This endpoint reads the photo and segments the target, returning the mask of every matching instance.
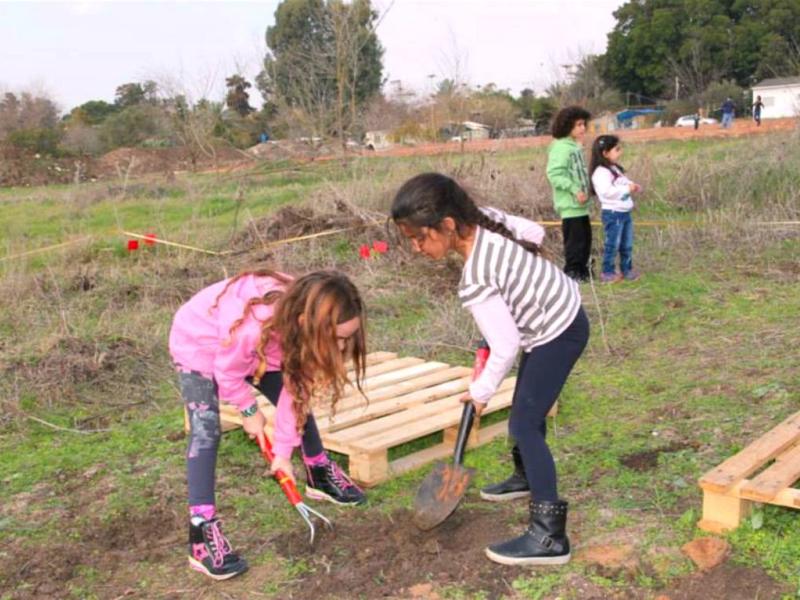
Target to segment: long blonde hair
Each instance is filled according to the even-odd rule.
[[[243,314],[231,327],[230,336],[250,316],[255,317],[253,310],[256,305],[275,305],[272,316],[262,322],[261,339],[256,351],[260,361],[253,378],[256,385],[267,369],[266,348],[272,336],[277,336],[281,344],[283,361],[282,368],[284,385],[292,396],[298,431],[302,430],[311,411],[311,403],[316,392],[328,390],[333,411],[348,382],[346,362],[352,361],[356,388],[361,392],[365,369],[366,345],[364,330],[366,316],[363,302],[357,289],[346,275],[335,271],[316,271],[294,280],[271,270],[245,271],[231,279],[217,298],[216,305],[220,298],[235,281],[249,275],[273,278],[285,285],[284,289],[270,291],[262,297],[249,300]],[[361,319],[360,328],[346,341],[344,351],[338,347],[337,326],[355,318]]]

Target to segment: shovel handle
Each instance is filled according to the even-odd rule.
[[[464,406],[457,436],[454,453],[454,463],[457,465],[462,465],[466,444],[474,421],[475,413],[473,402],[467,402]],[[471,379],[474,381],[479,377],[485,366],[490,354],[490,349],[485,339],[481,338],[478,343],[475,355]]]
[[[454,465],[461,465],[463,462],[466,444],[473,424],[475,413],[474,405],[470,402],[464,404],[454,452]]]

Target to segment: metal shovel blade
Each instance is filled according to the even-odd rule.
[[[413,522],[420,529],[426,531],[435,527],[444,521],[457,507],[467,490],[475,470],[460,465],[438,462],[419,488],[415,501]]]

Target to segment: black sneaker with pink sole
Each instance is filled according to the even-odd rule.
[[[366,497],[364,493],[342,470],[336,462],[330,460],[323,464],[314,466],[306,465],[307,481],[306,496],[312,499],[328,501],[338,505],[347,506],[363,505],[366,501]]]
[[[189,539],[189,563],[191,568],[215,580],[225,580],[244,573],[248,568],[247,562],[242,558],[233,552],[230,544],[222,532],[221,521],[217,518],[206,520],[199,516],[193,516],[190,522]]]

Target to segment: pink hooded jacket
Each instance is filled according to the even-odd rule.
[[[233,283],[217,303],[217,298],[231,279],[226,279],[201,290],[180,308],[175,315],[169,337],[169,349],[174,362],[180,371],[196,371],[217,383],[220,400],[243,410],[255,404],[253,387],[244,379],[253,375],[259,363],[256,348],[260,341],[262,323],[272,315],[274,307],[259,305],[253,307],[253,314],[247,317],[231,336],[230,331],[233,324],[243,316],[248,301],[253,298],[260,298],[270,291],[283,289],[284,284],[272,278],[247,275]],[[293,399],[284,386],[279,397],[275,422],[273,449],[276,456],[289,457],[295,447],[300,446],[300,436],[297,432],[296,419],[292,406]],[[282,349],[279,340],[273,335],[266,346],[267,371],[281,371]]]

